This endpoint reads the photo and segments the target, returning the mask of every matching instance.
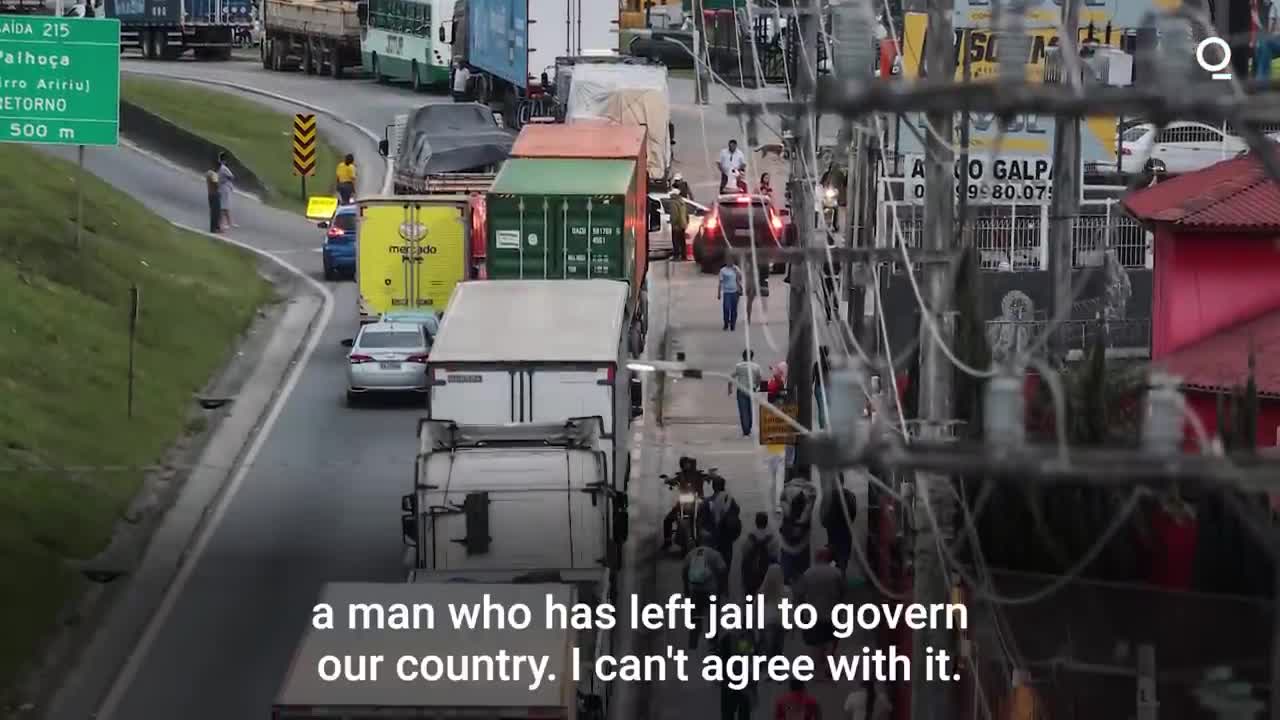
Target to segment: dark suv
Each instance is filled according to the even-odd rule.
[[[758,248],[778,247],[784,244],[785,230],[784,220],[766,196],[741,194],[728,194],[719,196],[712,210],[704,219],[697,235],[694,239],[694,257],[704,273],[716,273],[725,263],[726,247],[747,248],[753,244]]]

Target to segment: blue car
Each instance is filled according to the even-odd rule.
[[[327,232],[322,250],[324,275],[325,280],[335,280],[346,277],[354,279],[356,268],[356,245],[358,208],[353,205],[339,207],[330,221],[322,221],[317,225]]]

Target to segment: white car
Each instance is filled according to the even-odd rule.
[[[406,322],[374,322],[361,327],[348,355],[348,380],[347,399],[348,405],[354,405],[362,395],[373,393],[424,393],[428,389],[426,367],[430,344],[423,324]]]
[[[1147,123],[1131,126],[1120,133],[1121,172],[1128,175],[1150,172],[1173,175],[1195,171],[1234,157],[1247,150],[1248,146],[1241,137],[1206,124],[1179,120],[1157,130],[1155,125]]]
[[[650,228],[648,252],[650,259],[670,258],[674,252],[671,234],[670,217],[670,193],[655,193],[648,194]],[[689,222],[686,228],[686,243],[690,248],[704,217],[708,211],[707,207],[696,202],[686,199],[685,203],[689,214]],[[653,221],[656,216],[658,223],[656,230]]]

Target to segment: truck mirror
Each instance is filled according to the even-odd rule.
[[[368,6],[366,2],[360,2],[357,6],[357,14],[358,22],[362,25],[367,25],[368,19]]]
[[[443,43],[446,42],[445,26],[441,24],[438,31],[438,40]]]
[[[406,494],[401,497],[401,506],[402,512],[409,513],[415,512],[414,504],[415,496],[414,494]]]
[[[323,229],[328,229],[330,222],[325,220],[317,222],[317,227]]]
[[[631,418],[634,419],[644,416],[644,411],[643,407],[633,406],[631,408]]]
[[[389,143],[387,139],[379,140],[378,146],[378,150],[379,154],[383,157],[387,157],[389,153]]]
[[[354,338],[347,338],[342,340],[340,344],[344,347],[349,348],[353,347],[354,343]]]
[[[417,517],[411,514],[402,515],[402,538],[405,545],[416,547],[418,531],[417,528]]]

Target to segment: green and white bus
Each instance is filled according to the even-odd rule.
[[[450,45],[454,0],[369,0],[367,22],[363,30],[361,45],[364,67],[380,82],[392,81],[409,82],[415,90],[429,88],[448,88],[452,50]]]

